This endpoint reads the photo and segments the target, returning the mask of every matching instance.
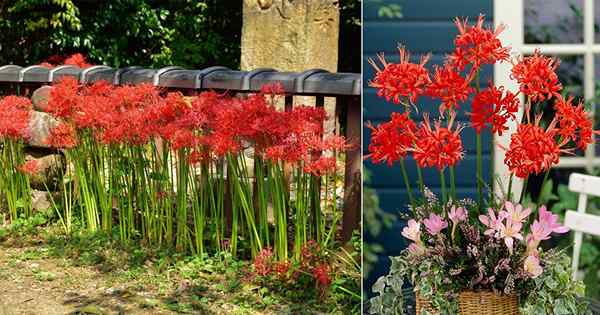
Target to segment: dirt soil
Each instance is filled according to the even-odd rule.
[[[37,258],[30,253],[36,253],[37,248],[26,248],[10,247],[0,244],[0,315],[42,314],[47,315],[80,314],[175,314],[169,311],[153,308],[154,300],[152,295],[106,286],[105,275],[89,267],[69,266],[64,260],[49,258]]]

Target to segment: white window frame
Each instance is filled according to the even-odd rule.
[[[542,53],[556,55],[577,55],[584,56],[584,73],[583,80],[584,98],[586,102],[593,99],[595,94],[594,70],[594,53],[600,53],[600,44],[594,44],[594,0],[583,0],[583,11],[584,19],[583,27],[584,39],[582,44],[524,44],[524,0],[494,0],[494,25],[506,24],[507,28],[500,36],[503,44],[511,47],[513,52],[517,54],[532,54],[535,49],[540,49]],[[556,168],[584,168],[589,172],[594,166],[600,164],[600,158],[595,156],[595,148],[593,144],[587,147],[584,157],[574,157],[566,156],[562,158]],[[511,63],[503,63],[494,65],[494,81],[496,85],[502,85],[512,91],[518,91],[518,85],[510,77]],[[501,185],[496,185],[496,192],[506,191],[508,183],[508,170],[504,163],[504,150],[494,145],[494,169],[496,174],[501,176]],[[504,147],[508,147],[510,140],[510,136],[516,128],[516,121],[509,126],[509,131],[502,136],[495,136],[494,141]],[[513,191],[520,192],[522,187],[522,182],[513,183]],[[594,106],[591,106],[591,114],[594,115]],[[520,121],[521,113],[516,117]]]

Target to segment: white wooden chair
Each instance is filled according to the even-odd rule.
[[[576,279],[579,265],[579,259],[582,243],[583,233],[600,236],[600,216],[586,214],[588,196],[595,196],[600,197],[600,177],[593,176],[576,173],[572,173],[569,179],[569,191],[580,193],[579,195],[577,211],[567,210],[565,218],[565,225],[574,231],[574,240],[572,264],[573,279]]]

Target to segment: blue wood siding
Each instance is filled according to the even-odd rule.
[[[484,13],[491,24],[492,15],[492,0],[458,0],[454,1],[426,0],[393,0],[373,1],[365,0],[363,13],[364,69],[364,121],[371,121],[374,125],[387,120],[391,112],[400,108],[376,96],[375,90],[367,86],[369,81],[375,73],[366,60],[376,57],[377,52],[384,52],[388,61],[398,61],[397,44],[406,45],[415,61],[421,54],[432,52],[432,58],[428,65],[442,64],[445,54],[451,51],[457,31],[453,21],[454,17],[468,17],[470,21],[474,21],[480,13]],[[390,167],[384,164],[375,165],[367,159],[364,163],[366,169],[372,174],[369,186],[375,189],[380,199],[380,207],[385,211],[396,213],[406,210],[407,196],[398,165]],[[384,251],[378,255],[378,260],[364,286],[369,295],[371,286],[378,277],[388,272],[390,255],[396,255],[407,245],[400,233],[406,223],[398,219],[390,229],[384,230],[377,238],[365,232],[365,242],[370,243],[376,242],[384,246]],[[475,132],[468,128],[463,131],[462,138],[468,154],[456,169],[457,179],[457,194],[461,197],[476,197],[475,164]],[[491,165],[492,136],[488,133],[484,133],[484,178],[489,181]],[[377,15],[380,5],[396,4],[401,6],[402,19],[391,19]],[[429,112],[436,118],[439,102],[426,98],[420,98],[418,105],[420,111]],[[424,170],[426,185],[439,194],[439,173],[435,170]],[[493,70],[489,65],[482,70],[482,84],[492,78]],[[407,164],[409,176],[416,182],[416,167],[413,160],[408,160]],[[364,154],[370,141],[370,130],[364,126]],[[468,122],[464,107],[468,107],[468,101],[459,113],[458,120],[463,123]]]

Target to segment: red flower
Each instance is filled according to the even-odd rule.
[[[454,110],[459,108],[459,103],[466,101],[468,97],[474,90],[470,85],[471,78],[466,78],[460,75],[460,74],[455,68],[448,64],[447,64],[442,67],[436,67],[434,73],[434,77],[432,82],[428,89],[428,94],[433,97],[441,99],[440,110],[441,114],[447,110]]]
[[[368,148],[370,154],[365,157],[370,158],[376,164],[386,161],[389,166],[394,162],[406,157],[407,153],[412,147],[415,139],[414,134],[416,126],[407,113],[402,114],[394,112],[391,116],[391,120],[374,127],[369,124],[366,126],[372,130],[371,137],[371,142]]]
[[[87,68],[93,66],[87,62],[85,56],[79,53],[77,53],[70,56],[64,60],[64,65],[72,65],[76,66],[80,68]]]
[[[273,269],[276,274],[281,280],[285,280],[289,275],[289,272],[291,267],[291,263],[288,261],[284,261],[280,262],[276,262],[274,265]]]
[[[472,103],[472,112],[469,114],[473,128],[479,133],[485,128],[491,128],[492,132],[501,135],[504,131],[508,130],[507,124],[509,120],[514,120],[519,109],[520,101],[516,95],[502,87],[496,87],[490,84],[490,87],[483,90],[474,96]]]
[[[329,287],[331,284],[330,269],[328,264],[322,263],[314,268],[312,272],[314,279],[316,280],[317,286],[323,290]]]
[[[306,163],[304,167],[304,171],[315,176],[323,176],[329,174],[334,173],[336,169],[336,157],[330,157],[322,156],[317,159]]]
[[[539,174],[540,172],[549,170],[553,165],[559,163],[560,152],[570,152],[567,150],[561,150],[561,148],[567,141],[557,144],[555,140],[559,130],[555,128],[556,120],[552,121],[546,130],[542,129],[539,125],[542,116],[538,116],[534,124],[519,124],[516,132],[512,134],[509,148],[506,151],[504,162],[512,173],[518,177],[525,178],[530,174]]]
[[[306,269],[314,265],[318,261],[321,250],[320,246],[315,240],[310,240],[302,246],[301,251],[301,266]]]
[[[50,92],[48,103],[45,109],[47,112],[59,118],[70,119],[73,114],[76,110],[80,102],[79,89],[79,84],[77,80],[71,77],[65,77],[54,85]]]
[[[448,62],[462,71],[466,65],[471,64],[472,68],[471,73],[478,69],[482,64],[494,64],[500,61],[507,61],[509,57],[510,48],[502,46],[502,42],[498,39],[498,35],[506,28],[502,25],[498,26],[495,30],[491,29],[487,29],[483,27],[484,20],[484,16],[480,15],[475,25],[468,25],[467,19],[463,20],[456,18],[455,23],[458,29],[459,33],[454,42],[456,47],[454,52],[448,56]]]
[[[431,56],[427,55],[422,57],[419,64],[411,63],[409,54],[404,47],[399,47],[400,58],[399,63],[388,63],[385,59],[383,54],[379,54],[378,58],[384,69],[381,69],[373,59],[369,59],[369,63],[374,67],[377,73],[375,77],[368,85],[378,90],[377,95],[384,98],[388,101],[392,100],[396,105],[402,102],[401,97],[408,97],[411,103],[415,103],[418,96],[422,95],[426,90],[427,86],[431,83],[430,77],[425,65]]]
[[[61,123],[51,130],[46,142],[50,147],[60,149],[68,149],[72,148],[76,146],[78,142],[76,136],[75,130],[72,125],[65,123]]]
[[[37,160],[30,160],[17,167],[19,171],[20,172],[26,175],[33,176],[38,172],[39,168],[39,164]]]
[[[576,106],[572,105],[573,96],[566,98],[558,97],[554,105],[558,122],[559,130],[558,132],[562,139],[569,139],[576,142],[578,148],[585,150],[588,145],[594,142],[593,135],[598,132],[593,130],[593,120],[586,111],[582,103],[580,103]]]
[[[559,60],[541,55],[540,51],[536,50],[532,56],[522,57],[518,58],[513,64],[512,72],[512,76],[520,85],[520,91],[529,97],[532,102],[540,102],[549,99],[553,96],[559,96],[559,91],[563,88],[555,71],[559,64]]]
[[[455,116],[452,112],[447,127],[441,127],[440,121],[436,121],[434,130],[431,126],[428,117],[425,113],[425,120],[416,133],[415,144],[413,151],[413,155],[419,167],[435,167],[441,170],[449,166],[454,166],[463,158],[464,152],[460,134],[462,127],[458,126],[455,130],[451,130]]]
[[[271,248],[263,248],[254,259],[254,267],[256,274],[263,277],[269,275],[273,270],[273,253]]]
[[[30,112],[32,108],[31,102],[28,98],[15,96],[8,96],[0,99],[0,138],[6,138],[14,140],[25,140],[29,138],[29,124]]]

